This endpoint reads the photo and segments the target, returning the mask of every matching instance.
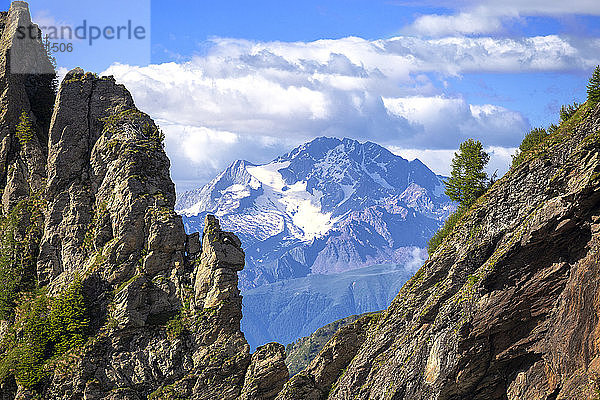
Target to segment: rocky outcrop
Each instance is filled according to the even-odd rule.
[[[600,304],[599,300],[600,190],[600,106],[592,107],[586,103],[552,135],[528,154],[524,163],[497,182],[462,218],[452,233],[412,279],[407,283],[347,364],[337,364],[331,372],[340,371],[329,393],[321,389],[313,371],[314,365],[336,365],[325,348],[298,379],[292,379],[280,395],[290,392],[296,395],[288,398],[368,399],[521,399],[536,400],[597,399],[600,374]],[[355,349],[356,340],[349,340],[340,346]]]
[[[17,0],[11,4],[10,12],[0,14],[0,187],[3,191],[2,196],[3,211],[6,213],[20,201],[27,197],[31,192],[38,193],[43,189],[47,151],[48,128],[54,100],[55,75],[54,70],[44,50],[40,40],[31,38],[28,34],[22,38],[16,32],[21,27],[39,33],[38,25],[32,24],[27,4]],[[19,123],[24,127],[18,131]]]
[[[196,271],[195,280],[195,306],[201,308],[211,308],[223,303],[232,305],[236,310],[240,310],[240,320],[241,318],[241,297],[237,284],[238,280],[237,272],[242,270],[244,265],[244,253],[241,247],[241,242],[234,234],[221,231],[219,223],[213,215],[206,215],[202,251],[199,261],[199,267]]]
[[[277,400],[312,399],[325,399],[340,374],[348,365],[364,342],[369,332],[376,324],[381,314],[374,313],[363,316],[352,323],[341,327],[325,345],[316,358],[310,363],[306,369],[296,375],[288,382],[278,396]]]
[[[246,381],[245,396],[249,399],[273,398],[288,377],[281,345],[271,344],[252,357],[240,326],[242,304],[236,274],[244,268],[244,253],[239,239],[232,233],[222,231],[216,218],[207,215],[202,241],[198,234],[186,235],[181,218],[174,212],[175,192],[169,173],[169,161],[164,151],[162,133],[149,116],[137,109],[129,92],[111,77],[100,77],[77,68],[67,73],[55,97],[52,84],[54,73],[46,74],[34,69],[18,75],[9,70],[11,56],[27,54],[28,67],[49,62],[39,40],[15,42],[16,27],[31,23],[26,3],[14,2],[9,12],[1,14],[2,38],[0,44],[0,102],[0,180],[3,190],[3,211],[0,217],[0,280],[7,285],[0,289],[0,399],[142,399],[149,398],[239,399]]]
[[[216,217],[206,216],[204,235],[185,235],[181,219],[173,211],[175,195],[161,133],[149,116],[137,110],[128,91],[109,77],[101,78],[78,69],[68,73],[53,101],[52,73],[14,73],[11,58],[23,50],[32,66],[49,63],[37,40],[15,44],[16,25],[31,23],[25,3],[15,2],[7,14],[0,14],[2,33],[0,41],[0,184],[3,190],[0,229],[0,398],[5,399],[273,399],[528,399],[537,400],[596,399],[600,388],[600,262],[600,106],[585,105],[474,204],[419,272],[404,286],[388,310],[380,315],[369,315],[341,328],[307,367],[289,381],[283,346],[269,343],[252,355],[240,327],[242,306],[236,275],[244,266],[244,251],[236,234],[222,231]]]
[[[286,364],[289,370],[290,377],[305,369],[320,352],[324,347],[338,331],[341,328],[354,322],[364,315],[351,315],[351,316],[335,321],[317,330],[310,336],[301,338],[294,342],[286,345]]]
[[[285,348],[281,344],[275,343],[271,343],[258,347],[253,356],[245,378],[244,386],[239,400],[273,400],[281,390],[289,377],[288,369],[285,363]]]

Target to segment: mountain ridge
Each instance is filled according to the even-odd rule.
[[[297,278],[313,273],[335,273],[380,263],[404,263],[412,247],[425,248],[428,240],[455,207],[443,192],[443,178],[433,173],[419,160],[409,161],[372,142],[362,143],[352,139],[319,137],[298,147],[266,164],[258,165],[242,160],[235,161],[212,181],[200,189],[179,195],[176,208],[183,217],[187,232],[200,231],[203,216],[211,212],[218,216],[226,228],[237,232],[246,244],[247,268],[240,274],[240,283],[243,290],[284,279]]]

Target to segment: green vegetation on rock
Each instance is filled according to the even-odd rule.
[[[171,340],[179,338],[182,335],[186,328],[186,325],[182,313],[180,312],[174,317],[169,320],[166,325],[166,329],[167,335]]]
[[[140,134],[142,139],[136,141],[136,147],[153,152],[157,151],[164,148],[164,144],[165,134],[157,127],[148,121],[147,115],[136,109],[129,109],[113,114],[103,119],[104,124],[104,131],[112,134],[116,134],[118,130],[122,129],[126,126],[130,129]],[[127,151],[135,152],[134,148]]]
[[[452,163],[452,169],[451,176],[446,183],[446,193],[450,199],[459,203],[459,207],[454,213],[450,215],[441,229],[435,233],[428,243],[428,254],[432,255],[445,238],[451,233],[456,224],[468,209],[495,181],[495,173],[492,178],[488,178],[485,169],[490,157],[484,150],[481,142],[471,139],[469,139],[460,145],[459,153],[455,153]]]
[[[526,135],[515,154],[512,157],[512,163],[511,168],[515,168],[519,166],[523,161],[525,159],[525,155],[532,149],[540,143],[549,135],[544,128],[534,128]],[[561,116],[562,114],[562,108],[561,110]],[[571,117],[570,117],[565,120],[567,120]]]
[[[83,295],[82,280],[77,276],[69,287],[59,296],[53,300],[49,317],[50,327],[50,334],[53,339],[55,347],[55,353],[59,354],[63,354],[72,348],[80,346],[85,343],[89,322],[86,313],[86,307]]]
[[[560,113],[560,123],[565,122],[569,120],[576,112],[581,105],[580,103],[574,102],[573,104],[569,105],[565,105],[561,106]],[[550,125],[552,126],[548,129],[551,131],[552,127],[556,127],[556,125]]]
[[[3,355],[0,361],[0,381],[4,381],[11,373],[19,383],[27,388],[35,388],[51,369],[46,368],[48,362],[56,359],[72,349],[83,345],[87,339],[89,323],[82,288],[82,283],[80,277],[75,277],[74,281],[58,297],[50,297],[42,290],[32,292],[24,297],[16,310],[15,321],[0,345]]]
[[[19,122],[16,127],[16,135],[18,139],[20,144],[24,147],[33,138],[34,134],[34,128],[31,120],[28,113],[25,111],[23,111],[20,117]]]
[[[320,328],[308,337],[301,338],[286,346],[286,362],[289,371],[290,377],[295,375],[306,368],[310,363],[318,354],[322,350],[325,345],[335,334],[340,328],[354,322],[366,314],[361,315],[353,315],[333,322]]]
[[[428,254],[431,256],[443,241],[453,230],[455,226],[460,219],[465,213],[468,209],[465,207],[459,207],[454,213],[449,216],[445,222],[443,227],[435,233],[433,237],[429,240],[428,245]]]
[[[0,320],[9,320],[13,313],[17,297],[20,292],[31,290],[35,287],[37,253],[41,236],[42,213],[41,208],[41,200],[33,196],[28,199],[23,200],[13,207],[10,213],[0,217]]]

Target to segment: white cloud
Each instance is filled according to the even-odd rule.
[[[502,27],[502,19],[500,16],[477,12],[462,12],[455,15],[440,15],[434,14],[421,16],[414,21],[410,26],[404,29],[408,33],[429,36],[450,36],[470,34],[485,34],[494,33],[500,31]]]
[[[468,138],[476,138],[485,143],[512,143],[515,139],[515,132],[523,132],[528,128],[528,124],[521,114],[495,105],[469,105],[461,98],[446,98],[439,96],[431,97],[384,98],[384,103],[389,112],[407,119],[411,124],[424,127],[422,131],[415,137],[415,142],[427,148],[427,143],[435,143],[439,146],[451,146]]]
[[[466,137],[476,137],[487,145],[509,147],[516,145],[529,124],[520,113],[490,104],[469,104],[460,97],[444,97],[430,80],[428,74],[454,76],[470,72],[527,72],[584,69],[599,64],[600,41],[573,42],[557,35],[522,39],[462,38],[427,39],[404,37],[370,41],[356,37],[310,42],[255,42],[244,40],[216,39],[207,55],[195,57],[187,62],[136,67],[125,65],[113,65],[104,74],[112,74],[131,91],[139,107],[160,121],[167,136],[167,148],[172,159],[174,180],[178,183],[195,179],[204,183],[235,158],[244,158],[254,162],[266,161],[293,146],[321,135],[355,138],[403,148],[447,149],[456,147]]]
[[[578,14],[587,15],[600,15],[600,3],[596,0],[573,0],[569,1],[559,0],[505,0],[501,2],[494,0],[487,0],[485,1],[474,1],[480,7],[488,9],[496,15],[507,15],[511,14],[528,15],[555,15],[553,16]]]
[[[600,3],[596,0],[575,0],[571,1],[555,0],[506,0],[500,2],[496,0],[488,0],[484,1],[450,2],[438,1],[436,5],[444,5],[456,9],[457,13],[449,15],[432,14],[420,16],[411,24],[403,29],[406,33],[412,34],[437,37],[450,36],[458,36],[476,34],[488,34],[500,32],[503,28],[506,21],[512,21],[531,16],[545,16],[558,17],[568,15],[600,15]]]

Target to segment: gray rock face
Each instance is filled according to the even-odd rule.
[[[237,285],[237,272],[244,268],[244,252],[236,235],[222,231],[216,218],[208,215],[204,235],[186,235],[181,218],[174,212],[175,192],[169,173],[169,161],[163,149],[163,135],[150,117],[137,109],[128,91],[111,77],[100,77],[77,68],[67,74],[56,95],[40,96],[53,87],[45,75],[15,75],[8,72],[8,55],[14,43],[15,25],[30,21],[26,3],[15,2],[8,13],[0,14],[2,33],[0,48],[0,82],[2,107],[0,114],[0,180],[3,190],[3,211],[0,222],[15,224],[15,237],[8,241],[1,235],[2,247],[27,244],[23,258],[31,267],[28,284],[17,287],[24,299],[0,324],[0,399],[144,399],[148,398],[239,399],[245,381],[263,382],[257,387],[250,385],[248,393],[275,393],[288,377],[281,350],[275,346],[257,356],[251,371],[256,380],[245,378],[251,359],[248,345],[240,329],[241,299]],[[54,341],[35,360],[45,372],[35,385],[25,384],[22,364],[4,343],[21,343],[28,320],[27,308],[47,295],[58,299],[74,280],[80,280],[89,326],[83,343],[44,361],[45,352],[53,349]],[[38,41],[30,41],[23,50],[28,54],[38,54]],[[21,136],[20,119],[24,119],[28,128],[26,137]],[[26,373],[37,373],[33,364]],[[22,248],[13,247],[11,255]]]
[[[234,234],[221,231],[219,223],[213,215],[207,215],[205,221],[205,229],[202,242],[203,242],[202,251],[195,277],[195,305],[200,308],[213,308],[222,303],[234,304],[241,310],[241,298],[237,283],[237,272],[242,270],[244,265],[244,253],[241,247],[241,242]]]
[[[0,102],[2,106],[0,110],[0,187],[3,191],[2,196],[3,209],[5,213],[32,192],[39,193],[43,188],[44,184],[47,149],[48,126],[54,100],[54,85],[55,73],[39,40],[17,40],[17,28],[32,26],[36,32],[38,27],[32,24],[27,4],[19,1],[11,4],[10,12],[0,15]],[[17,126],[24,117],[29,122],[30,127],[25,134],[17,135]]]
[[[247,372],[240,400],[273,400],[281,390],[289,377],[288,369],[285,363],[285,348],[281,345],[277,343],[270,343],[263,346],[260,346],[252,356],[252,360]]]
[[[45,193],[48,209],[38,269],[39,279],[43,284],[55,280],[62,274],[85,273],[82,269],[87,258],[95,252],[106,250],[105,256],[113,263],[119,265],[118,269],[104,271],[105,277],[111,284],[119,284],[130,279],[140,271],[152,276],[167,270],[176,263],[181,264],[185,241],[181,220],[170,210],[174,203],[174,188],[169,176],[169,162],[158,140],[159,131],[149,117],[135,109],[130,95],[122,85],[117,85],[112,78],[98,78],[77,68],[68,73],[60,88],[50,128],[47,184]]]
[[[364,342],[370,330],[377,324],[380,314],[373,314],[363,316],[354,322],[340,328],[335,334],[332,339],[328,341],[319,354],[308,366],[305,370],[296,375],[288,382],[276,398],[280,400],[309,399],[325,399],[341,373],[356,355],[359,349]]]

